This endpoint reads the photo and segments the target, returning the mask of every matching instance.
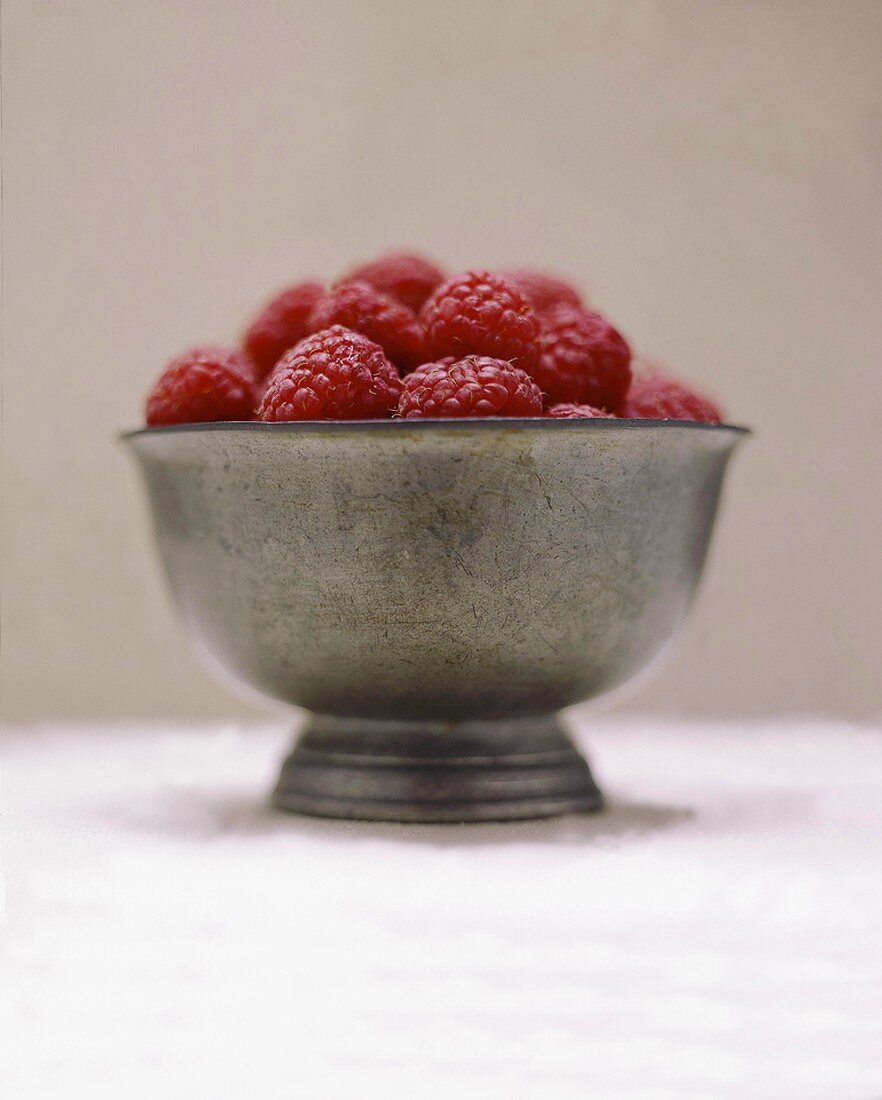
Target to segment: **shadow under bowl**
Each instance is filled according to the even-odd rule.
[[[483,419],[479,420],[205,424],[126,432],[146,481],[160,553],[174,597],[198,649],[213,667],[254,692],[313,711],[313,718],[285,765],[273,800],[283,808],[320,815],[379,820],[454,821],[524,818],[599,807],[602,801],[587,766],[554,717],[561,708],[600,695],[626,682],[658,654],[685,616],[702,572],[728,459],[745,429],[678,421]]]

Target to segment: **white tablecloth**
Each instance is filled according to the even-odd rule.
[[[289,739],[284,728],[55,727],[5,733],[3,853],[7,895],[6,1023],[0,1092],[10,1100],[197,1097],[313,1100],[447,1098],[865,1100],[882,1097],[882,732],[820,723],[709,726],[591,720],[579,723],[613,808],[602,816],[515,825],[403,827],[324,822],[275,814],[263,803]]]

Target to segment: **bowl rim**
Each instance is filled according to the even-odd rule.
[[[342,431],[400,431],[404,428],[420,431],[448,431],[476,427],[482,430],[509,430],[513,428],[548,431],[637,431],[651,428],[657,430],[684,429],[714,433],[725,432],[746,436],[752,434],[752,429],[740,425],[671,419],[603,418],[575,418],[569,419],[545,417],[518,418],[512,417],[472,417],[468,418],[413,418],[406,421],[398,419],[302,421],[268,422],[256,421],[217,421],[141,427],[120,432],[117,438],[126,441],[148,437],[207,432],[251,432],[285,434],[296,433],[334,433]]]

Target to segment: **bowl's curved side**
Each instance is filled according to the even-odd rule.
[[[730,429],[697,431],[673,424],[645,425],[639,430],[531,430],[499,423],[496,431],[462,423],[430,432],[398,424],[368,435],[355,426],[334,431],[139,433],[129,438],[146,478],[160,551],[177,602],[198,643],[236,679],[269,696],[319,712],[386,719],[430,717],[452,720],[544,713],[601,693],[627,680],[661,648],[684,616],[701,573],[726,465],[739,433]]]

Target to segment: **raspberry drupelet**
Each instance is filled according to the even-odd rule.
[[[250,420],[254,402],[248,362],[237,351],[211,346],[202,346],[190,350],[170,362],[150,391],[146,404],[146,424],[154,426],[221,421]]]
[[[293,285],[272,299],[250,324],[242,339],[242,349],[252,365],[255,380],[260,381],[267,376],[283,354],[308,334],[308,321],[315,306],[324,293],[324,289],[318,282],[308,281]]]
[[[629,418],[690,420],[711,423],[720,423],[724,417],[721,411],[711,400],[679,382],[661,374],[655,373],[634,379],[620,416]]]
[[[260,421],[275,421],[377,419],[389,417],[396,408],[403,387],[396,368],[388,361],[381,347],[363,335],[337,325],[306,338],[283,356],[273,373],[262,399],[258,413]]]
[[[451,364],[429,364],[405,378],[398,411],[401,419],[418,418],[508,417],[541,417],[542,397],[537,386],[524,371],[506,361],[480,356],[470,356]]]
[[[536,313],[541,315],[558,306],[565,305],[575,308],[582,308],[584,304],[578,291],[570,284],[554,275],[534,269],[512,269],[499,272],[503,278],[515,284],[528,299]]]
[[[417,374],[425,374],[439,367],[447,368],[454,364],[457,360],[455,356],[448,356],[431,362],[423,363],[412,371],[410,375]]]
[[[430,353],[438,358],[451,355],[459,357],[471,354],[506,360],[529,373],[538,361],[539,322],[527,298],[515,284],[487,271],[475,270],[459,274],[443,282],[426,301],[419,315],[425,328]]]
[[[622,407],[631,381],[631,351],[623,337],[604,317],[593,311],[560,305],[544,316],[539,364],[532,373],[545,395],[547,406],[562,403],[586,404],[616,413]]]
[[[415,313],[419,311],[426,299],[444,279],[444,272],[428,259],[415,253],[395,252],[383,256],[372,262],[358,266],[339,282],[344,283],[356,281],[364,282],[409,308]]]
[[[309,324],[309,332],[318,332],[339,324],[361,334],[382,347],[388,359],[403,371],[411,370],[427,359],[423,328],[411,310],[364,282],[352,282],[336,286],[320,299],[313,310]]]

